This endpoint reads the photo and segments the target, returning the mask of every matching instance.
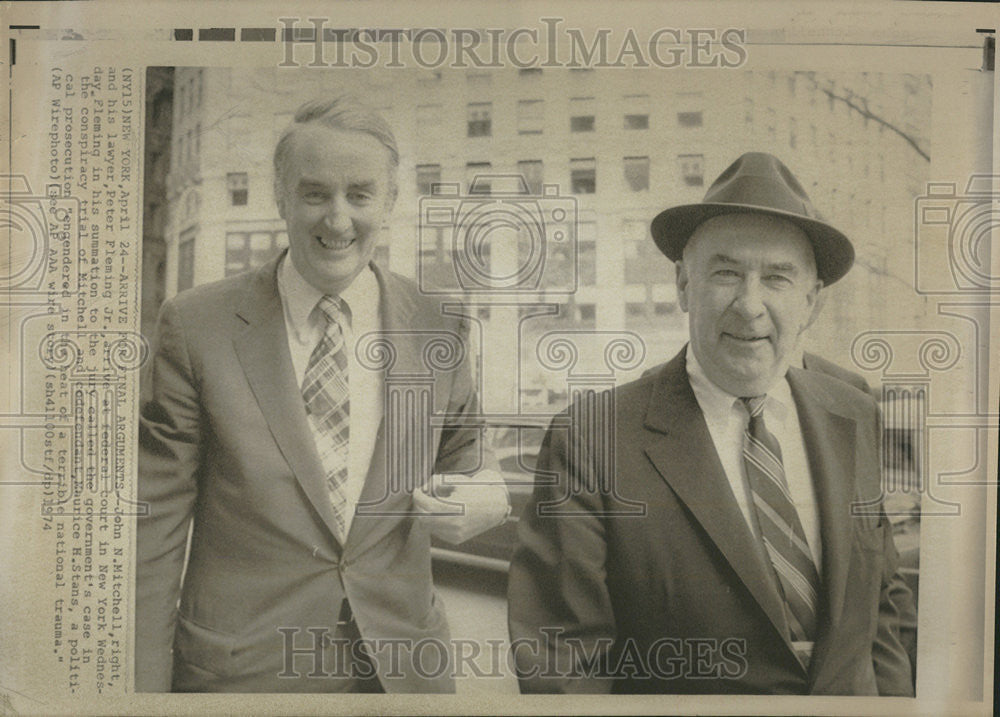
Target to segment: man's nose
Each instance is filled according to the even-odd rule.
[[[346,202],[340,198],[334,198],[330,203],[323,219],[323,223],[328,230],[339,233],[345,233],[349,231],[351,226],[351,220],[347,209]]]
[[[751,320],[765,313],[766,309],[764,302],[763,289],[760,280],[751,276],[746,278],[740,283],[737,296],[733,303],[733,307],[744,319]]]

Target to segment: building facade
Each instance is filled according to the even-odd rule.
[[[273,197],[271,156],[276,140],[302,100],[343,91],[352,91],[385,113],[400,146],[399,197],[376,261],[434,291],[437,287],[466,293],[482,331],[485,362],[505,366],[519,358],[523,368],[517,391],[539,406],[557,407],[566,395],[542,370],[532,371],[539,340],[550,331],[631,332],[644,345],[645,359],[615,375],[621,381],[671,357],[686,341],[686,318],[677,305],[673,265],[657,251],[649,235],[649,220],[667,206],[700,201],[711,181],[743,151],[769,151],[780,157],[802,181],[818,209],[856,243],[856,269],[834,287],[807,343],[837,362],[849,365],[852,338],[865,329],[912,324],[925,308],[918,298],[887,302],[885,295],[913,282],[913,200],[921,193],[929,164],[930,84],[924,76],[856,74],[835,77],[805,72],[722,71],[717,73],[557,69],[431,70],[404,69],[328,70],[177,68],[174,74],[172,145],[164,201],[166,207],[164,295],[259,266],[288,243]],[[491,400],[510,407],[509,396],[496,395]]]

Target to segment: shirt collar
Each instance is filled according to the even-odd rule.
[[[696,357],[689,342],[686,351],[686,367],[690,383],[700,406],[705,414],[712,417],[725,416],[732,408],[739,398],[728,393],[714,383],[708,378]]]
[[[709,379],[697,359],[689,342],[686,351],[686,367],[691,386],[704,413],[714,416],[721,416],[732,410],[733,406],[740,403],[740,398],[725,391]],[[786,378],[782,377],[768,392],[764,411],[779,421],[784,422],[792,402],[791,391]]]
[[[290,255],[286,253],[279,268],[278,281],[281,292],[287,304],[292,327],[297,337],[301,340],[309,333],[312,313],[324,294],[306,281],[290,259]],[[339,296],[346,309],[344,313],[349,324],[353,313],[374,301],[377,308],[379,290],[378,283],[370,266],[366,266],[343,292]]]

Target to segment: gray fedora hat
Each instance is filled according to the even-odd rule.
[[[812,244],[819,278],[828,286],[843,277],[853,265],[855,252],[852,243],[845,235],[825,222],[810,201],[804,189],[787,167],[776,157],[768,153],[752,152],[742,155],[720,175],[710,187],[701,203],[672,207],[660,213],[652,221],[651,232],[657,248],[673,261],[680,261],[685,244],[701,223],[715,216],[738,213],[762,213],[786,219],[802,229]]]

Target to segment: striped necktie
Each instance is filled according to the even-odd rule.
[[[778,580],[778,585],[784,601],[790,640],[794,643],[808,643],[815,640],[820,579],[806,537],[788,489],[783,468],[780,444],[766,428],[763,414],[766,395],[749,398],[742,398],[750,416],[749,424],[744,436],[743,458],[764,545]],[[797,655],[805,667],[809,665],[809,649],[796,649]]]
[[[325,294],[316,305],[327,321],[325,332],[310,356],[303,380],[302,391],[309,422],[325,474],[332,507],[338,530],[337,538],[343,544],[346,534],[347,503],[345,485],[348,475],[349,443],[349,397],[348,370],[342,325],[345,318],[337,298]]]

